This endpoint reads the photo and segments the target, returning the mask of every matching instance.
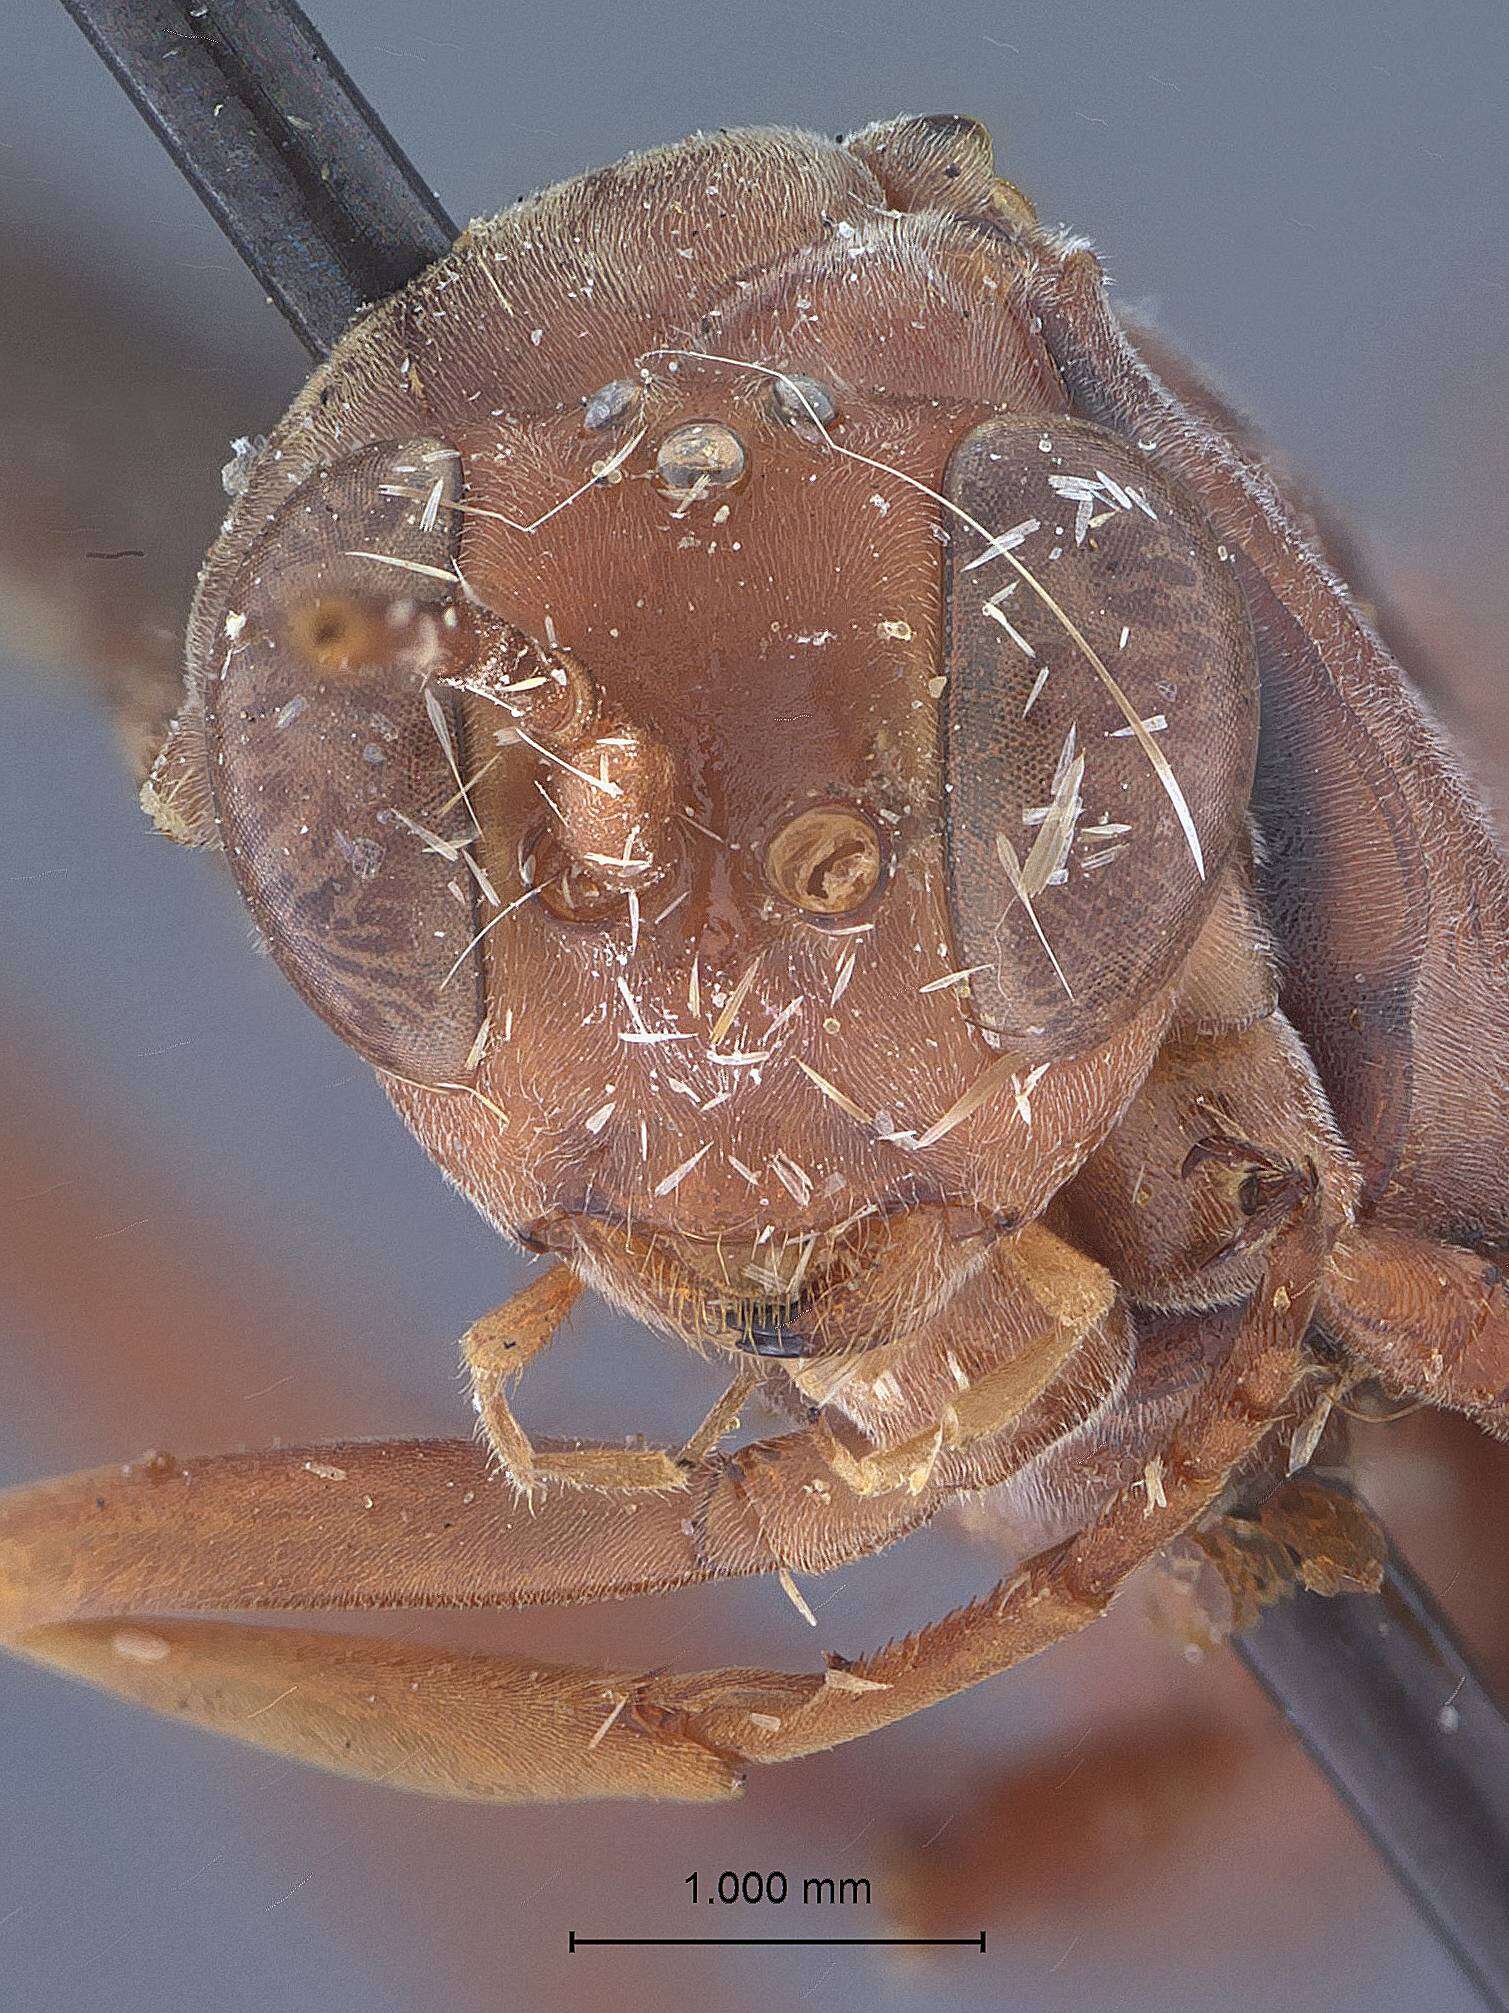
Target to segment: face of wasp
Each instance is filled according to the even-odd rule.
[[[902,1334],[977,1268],[991,1240],[1036,1213],[1108,1129],[1149,1064],[1245,803],[1256,711],[1241,598],[1202,526],[1120,446],[1074,420],[1044,350],[1012,303],[1010,247],[930,211],[899,212],[861,154],[790,136],[727,136],[625,164],[489,225],[345,340],[264,455],[207,568],[194,623],[190,704],[153,784],[167,817],[220,840],[275,955],[309,1001],[374,1064],[432,1155],[493,1220],[533,1245],[573,1253],[612,1295],[676,1333],[780,1349],[839,1348]],[[980,209],[994,186],[973,160]]]

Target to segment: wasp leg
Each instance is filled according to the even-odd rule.
[[[758,1380],[751,1374],[740,1374],[677,1454],[655,1448],[600,1446],[542,1449],[530,1440],[507,1402],[507,1389],[556,1334],[584,1290],[584,1283],[571,1267],[558,1264],[469,1329],[460,1344],[464,1367],[471,1381],[475,1408],[488,1446],[516,1490],[528,1495],[548,1480],[615,1493],[652,1492],[686,1488],[689,1474],[737,1423],[739,1411]]]
[[[811,1433],[797,1433],[700,1464],[689,1497],[646,1497],[626,1529],[621,1504],[593,1490],[548,1489],[533,1509],[489,1473],[478,1449],[465,1443],[353,1443],[179,1463],[165,1457],[13,1491],[0,1499],[0,1634],[10,1649],[136,1701],[320,1766],[433,1793],[501,1800],[628,1795],[702,1799],[736,1794],[743,1759],[779,1760],[861,1735],[990,1675],[1093,1619],[1129,1572],[1207,1509],[1284,1409],[1300,1367],[1320,1242],[1285,1230],[1272,1243],[1262,1299],[1228,1315],[1232,1346],[1165,1446],[1159,1500],[1134,1482],[1070,1544],[1035,1561],[989,1599],[856,1666],[834,1658],[823,1676],[727,1670],[688,1677],[585,1670],[387,1642],[183,1618],[192,1609],[411,1606],[592,1599],[785,1566],[818,1572],[877,1549],[919,1525],[961,1489],[991,1487],[1076,1423],[1087,1402],[1053,1383],[1013,1430],[964,1454],[945,1451],[926,1490],[867,1499],[832,1480]]]
[[[1002,1448],[996,1465],[936,1483],[921,1495],[864,1501],[838,1487],[810,1433],[794,1432],[695,1465],[685,1494],[643,1496],[627,1518],[622,1501],[593,1489],[547,1487],[523,1500],[473,1441],[335,1443],[180,1461],[164,1454],[0,1493],[0,1645],[130,1701],[317,1766],[426,1793],[504,1801],[627,1796],[704,1800],[738,1793],[739,1764],[698,1738],[663,1681],[630,1671],[576,1669],[523,1658],[459,1655],[413,1643],[199,1619],[204,1611],[466,1606],[585,1602],[776,1570],[821,1572],[882,1548],[923,1524],[961,1488],[997,1482],[1021,1460],[1021,1445]],[[695,1437],[723,1428],[736,1401],[731,1389]],[[1058,1420],[1036,1419],[1034,1433],[1057,1431]]]
[[[1034,1559],[984,1599],[861,1661],[836,1661],[816,1679],[740,1670],[686,1681],[679,1697],[686,1730],[717,1749],[760,1762],[787,1760],[867,1734],[1013,1666],[1097,1619],[1132,1572],[1203,1516],[1276,1425],[1292,1417],[1297,1386],[1307,1373],[1304,1337],[1314,1306],[1325,1244],[1318,1211],[1310,1199],[1270,1246],[1263,1285],[1245,1307],[1211,1319],[1229,1328],[1230,1345],[1223,1362],[1167,1440],[1156,1497],[1138,1481],[1120,1490],[1103,1512],[1073,1538]]]
[[[1103,1412],[1107,1391],[1085,1379],[1053,1383],[1012,1432],[963,1454],[945,1453],[929,1486],[918,1495],[856,1496],[835,1480],[816,1428],[793,1431],[705,1457],[689,1471],[684,1493],[646,1495],[626,1519],[621,1502],[599,1491],[549,1487],[525,1501],[476,1442],[412,1440],[331,1442],[179,1459],[165,1453],[0,1491],[0,1641],[45,1624],[169,1613],[558,1605],[619,1598],[786,1569],[819,1575],[878,1551],[916,1530],[961,1494],[994,1487]]]
[[[1468,1412],[1497,1437],[1509,1438],[1509,1250],[1488,1257],[1406,1232],[1371,1225],[1347,1235],[1334,1251],[1321,1308],[1321,1319],[1363,1364],[1401,1395]]]
[[[482,1432],[503,1471],[521,1494],[530,1494],[548,1479],[620,1494],[684,1488],[688,1467],[714,1444],[728,1425],[714,1425],[722,1416],[717,1406],[689,1445],[696,1451],[678,1457],[662,1449],[600,1446],[545,1451],[535,1448],[508,1404],[507,1389],[553,1338],[583,1292],[585,1282],[567,1265],[557,1265],[467,1330],[460,1346]]]
[[[960,1492],[1001,1482],[1093,1413],[1096,1398],[1055,1379],[1010,1431],[965,1450],[944,1450],[925,1490],[866,1498],[833,1478],[812,1433],[799,1432],[700,1463],[684,1496],[647,1496],[628,1521],[616,1499],[588,1489],[548,1489],[529,1507],[467,1443],[358,1443],[178,1462],[163,1456],[0,1496],[0,1634],[12,1650],[137,1701],[321,1766],[434,1793],[504,1800],[595,1796],[714,1797],[736,1794],[742,1760],[779,1760],[861,1735],[992,1674],[1090,1621],[1131,1571],[1205,1511],[1285,1410],[1298,1375],[1323,1242],[1313,1202],[1267,1246],[1264,1288],[1245,1306],[1209,1317],[1220,1364],[1165,1441],[1157,1497],[1140,1481],[1123,1486],[1075,1539],[1036,1560],[986,1600],[857,1665],[833,1657],[822,1676],[727,1670],[680,1678],[432,1652],[414,1645],[200,1621],[191,1610],[581,1601],[786,1566],[821,1572],[894,1541]]]
[[[714,1404],[692,1436],[683,1444],[676,1457],[677,1465],[686,1470],[699,1466],[723,1438],[737,1426],[742,1408],[759,1384],[759,1377],[754,1371],[740,1371]]]
[[[504,1471],[522,1494],[531,1491],[538,1479],[534,1448],[507,1402],[506,1391],[538,1353],[553,1339],[583,1291],[583,1283],[569,1267],[557,1264],[502,1305],[472,1324],[460,1342],[463,1367],[471,1382],[473,1404],[488,1445]]]
[[[556,1481],[613,1493],[638,1493],[689,1489],[695,1474],[723,1438],[737,1426],[741,1409],[760,1380],[753,1372],[742,1372],[731,1381],[690,1437],[675,1454],[656,1448],[577,1447],[567,1450],[534,1449],[533,1472],[538,1479]]]
[[[823,1444],[825,1456],[835,1475],[853,1492],[862,1496],[880,1495],[903,1488],[918,1495],[931,1479],[946,1440],[950,1446],[961,1443],[956,1420],[946,1413],[936,1426],[893,1447],[852,1452],[832,1428],[825,1426]]]
[[[656,1681],[634,1670],[582,1669],[522,1658],[459,1654],[414,1643],[206,1620],[202,1611],[501,1605],[590,1601],[790,1567],[817,1573],[883,1547],[926,1522],[952,1493],[943,1487],[873,1505],[846,1497],[841,1520],[828,1514],[837,1490],[809,1433],[795,1432],[695,1464],[685,1493],[643,1496],[627,1517],[622,1500],[592,1489],[546,1487],[526,1502],[473,1441],[336,1443],[181,1461],[162,1455],[0,1493],[0,1645],[142,1706],[315,1765],[425,1793],[503,1801],[620,1797],[709,1800],[738,1793],[739,1766],[691,1733]],[[726,1428],[744,1391],[741,1378],[705,1421],[689,1448]]]
[[[816,1430],[835,1474],[858,1496],[925,1490],[945,1452],[969,1449],[1007,1433],[1072,1365],[1081,1382],[1126,1380],[1125,1349],[1117,1339],[1116,1287],[1108,1272],[1038,1223],[992,1246],[979,1272],[918,1332],[895,1344],[787,1362],[779,1371],[801,1395],[824,1409]]]
[[[711,1802],[736,1796],[743,1780],[736,1760],[715,1751],[656,1704],[651,1683],[638,1671],[584,1668],[386,1640],[192,1619],[78,1622],[35,1629],[6,1645],[22,1656],[144,1706],[333,1772],[434,1795],[505,1803],[615,1797]]]

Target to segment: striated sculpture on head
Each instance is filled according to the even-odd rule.
[[[549,1742],[479,1778],[436,1751],[402,1779],[479,1794],[717,1794],[747,1761],[785,1759],[871,1730],[1009,1665],[1099,1614],[1130,1571],[1253,1479],[1304,1466],[1336,1393],[1363,1378],[1509,1424],[1509,1083],[1491,1039],[1509,1021],[1509,890],[1485,823],[1394,664],[1237,425],[1189,371],[1117,322],[1088,249],[1042,228],[972,120],[923,117],[873,127],[843,143],[772,129],[702,136],[586,176],[467,230],[451,255],[356,323],[255,458],[203,574],[190,626],[187,698],[144,796],[173,838],[221,847],[272,954],[305,999],[363,1057],[446,1176],[547,1268],[462,1342],[499,1496],[493,1577],[517,1554],[521,1600],[556,1525],[550,1598],[630,1591],[769,1566],[821,1569],[898,1538],[963,1493],[994,1488],[1048,1549],[989,1598],[853,1666],[623,1681],[608,1727],[564,1755]],[[509,1388],[589,1285],[667,1334],[731,1359],[729,1391],[681,1448],[535,1445],[509,1406]],[[798,1421],[764,1449],[719,1450],[754,1392]],[[402,1732],[370,1732],[336,1766],[388,1768]],[[255,1736],[330,1761],[314,1736],[281,1719]]]

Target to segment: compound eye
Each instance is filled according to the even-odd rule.
[[[944,480],[953,517],[947,550],[948,678],[943,699],[948,890],[959,964],[972,968],[971,997],[989,1039],[1050,1057],[1075,1053],[1103,1040],[1176,972],[1209,908],[1244,821],[1257,755],[1258,683],[1251,621],[1229,557],[1195,503],[1129,445],[1079,420],[999,419],[976,428],[955,449]]]
[[[462,1072],[482,1020],[482,960],[472,942],[479,927],[464,849],[474,830],[458,782],[468,774],[460,696],[440,682],[469,648],[468,616],[453,597],[460,461],[437,440],[413,440],[372,447],[309,479],[285,502],[249,551],[230,592],[220,660],[203,668],[210,775],[220,833],[239,886],[282,970],[315,1011],[373,1064],[416,1082],[447,1081]]]
[[[815,806],[796,815],[771,839],[765,854],[765,873],[770,886],[785,902],[814,917],[848,917],[864,907],[880,886],[885,870],[885,854],[878,828],[861,812],[846,804]]]

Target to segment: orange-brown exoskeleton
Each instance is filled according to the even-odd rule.
[[[496,1226],[545,1259],[538,1280],[463,1340],[491,1468],[462,1447],[328,1451],[351,1490],[301,1499],[298,1454],[192,1464],[193,1489],[163,1511],[145,1474],[112,1484],[85,1563],[69,1548],[87,1481],[16,1499],[8,1527],[22,1567],[8,1629],[32,1652],[276,1747],[419,1786],[485,1795],[725,1794],[745,1764],[807,1753],[883,1725],[1013,1663],[1097,1616],[1132,1569],[1217,1505],[1235,1476],[1304,1464],[1335,1391],[1365,1375],[1502,1429],[1509,1418],[1509,1071],[1509,886],[1484,820],[1396,668],[1288,500],[1207,390],[1116,320],[1089,250],[1040,228],[973,121],[932,117],[874,127],[841,144],[776,130],[701,137],[580,179],[467,231],[452,255],[354,326],[259,455],[206,566],[190,624],[188,695],[146,792],[163,830],[222,850],[273,956],[310,1005],[364,1057],[436,1163]],[[901,1537],[962,1492],[991,1488],[1051,1544],[990,1597],[873,1656],[811,1675],[729,1670],[680,1680],[447,1658],[441,1683],[413,1647],[164,1623],[160,1656],[111,1657],[101,1618],[166,1608],[588,1598],[782,1566],[820,1570]],[[682,1448],[535,1446],[509,1407],[509,1387],[589,1285],[664,1333],[729,1358],[730,1391]],[[719,1448],[755,1389],[797,1424],[756,1447]],[[466,1477],[473,1521],[444,1538],[408,1512]],[[166,1547],[167,1516],[194,1519],[192,1543]],[[255,1481],[256,1527],[233,1515]]]

